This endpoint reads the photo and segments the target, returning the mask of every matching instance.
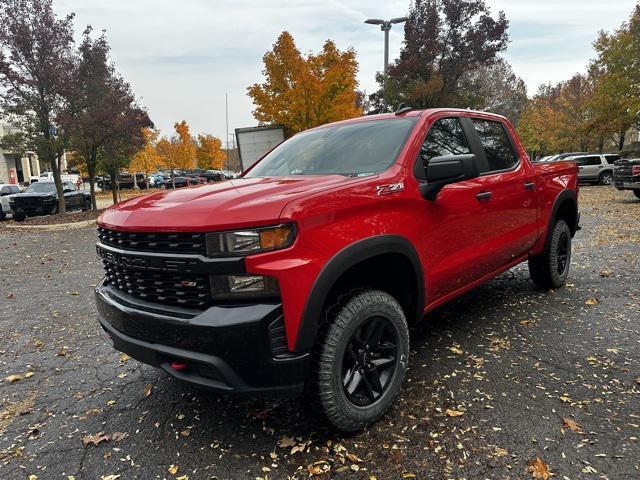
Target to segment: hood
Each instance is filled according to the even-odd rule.
[[[21,193],[17,194],[14,194],[13,197],[17,202],[21,199],[26,199],[35,198],[39,199],[50,198],[57,198],[57,194],[53,193]]]
[[[274,177],[238,179],[217,183],[164,191],[131,199],[111,207],[102,214],[98,221],[100,226],[126,231],[207,231],[268,225],[279,222],[282,210],[290,201],[336,186],[347,185],[364,179],[337,175],[319,176]]]

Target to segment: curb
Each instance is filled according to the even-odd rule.
[[[4,227],[9,229],[24,230],[29,230],[52,231],[58,231],[70,229],[77,229],[87,227],[96,224],[96,219],[84,221],[60,224],[44,225],[7,225]]]

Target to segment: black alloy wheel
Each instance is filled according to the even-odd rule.
[[[557,260],[557,271],[560,276],[564,275],[566,268],[567,270],[569,255],[569,247],[570,243],[569,236],[564,230],[560,235],[557,244],[556,256]]]
[[[387,318],[374,316],[365,321],[353,334],[348,344],[343,358],[342,371],[343,385],[345,393],[350,402],[359,407],[369,406],[378,400],[384,393],[391,382],[397,367],[398,359],[397,333]]]

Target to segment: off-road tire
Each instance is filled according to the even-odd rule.
[[[382,291],[371,289],[360,289],[346,292],[336,298],[323,314],[323,320],[312,355],[312,370],[311,377],[307,385],[307,395],[317,413],[335,429],[346,432],[358,431],[375,422],[386,412],[398,395],[408,365],[409,345],[409,332],[405,316],[401,306],[391,295]],[[388,377],[379,398],[366,406],[358,406],[350,400],[343,383],[345,353],[360,326],[367,324],[373,318],[382,318],[390,333],[395,333],[396,337],[395,365]]]
[[[537,255],[529,257],[528,264],[530,276],[536,286],[543,289],[560,288],[564,286],[566,282],[570,268],[571,254],[571,232],[565,220],[559,219],[553,227],[549,241],[544,251]],[[563,269],[559,268],[562,263],[560,252],[563,244],[566,244],[566,258]]]
[[[23,213],[14,213],[12,217],[14,221],[19,222],[21,222],[25,220],[26,219],[26,215]]]

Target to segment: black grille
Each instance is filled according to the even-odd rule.
[[[104,265],[106,272],[106,283],[128,294],[145,301],[196,309],[203,309],[211,305],[212,301],[209,279],[207,275],[155,272],[147,270],[138,270],[110,263],[105,261]]]
[[[135,250],[140,251],[166,253],[195,254],[200,254],[204,255],[206,251],[205,233],[149,233],[127,232],[116,231],[103,228],[98,228],[98,237],[103,244],[112,246],[118,248]]]

